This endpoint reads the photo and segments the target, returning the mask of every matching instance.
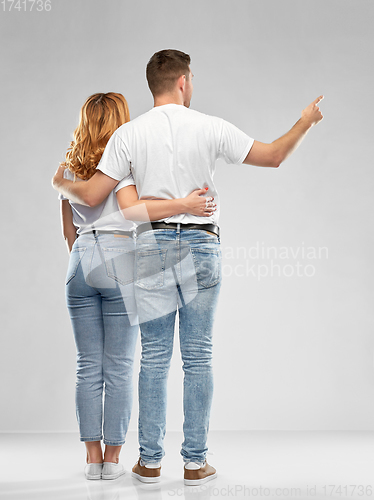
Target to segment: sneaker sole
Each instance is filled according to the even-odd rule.
[[[120,472],[115,474],[109,475],[103,475],[102,474],[101,479],[106,480],[112,480],[116,479],[121,476],[125,474],[125,470],[124,470]]]
[[[214,474],[204,477],[206,478],[198,479],[194,480],[184,479],[184,484],[190,486],[196,486],[204,484],[209,481],[214,479],[217,477],[217,473],[214,473]]]
[[[132,477],[133,477],[144,483],[156,483],[161,481],[161,477],[160,476],[156,477],[150,477],[142,476],[136,473],[132,472]]]
[[[101,479],[101,475],[85,475],[86,479],[89,480],[99,480]]]

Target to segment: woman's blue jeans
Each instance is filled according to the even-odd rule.
[[[221,281],[221,256],[219,238],[203,230],[159,229],[142,233],[137,238],[135,292],[140,323],[142,352],[139,380],[139,441],[141,458],[147,463],[159,462],[164,455],[163,443],[166,427],[167,381],[172,353],[176,315],[178,310],[180,346],[184,373],[184,393],[183,397],[184,415],[184,439],[181,452],[184,461],[204,462],[207,450],[206,446],[213,389],[212,360],[212,327]]]
[[[134,354],[138,329],[133,281],[135,248],[134,239],[122,235],[102,234],[95,236],[91,234],[79,236],[75,242],[71,253],[66,282],[66,299],[74,333],[77,350],[76,410],[79,425],[81,441],[98,441],[103,439],[105,444],[116,446],[124,444],[131,413],[132,403],[132,379]]]

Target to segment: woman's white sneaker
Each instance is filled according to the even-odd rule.
[[[125,470],[123,465],[119,463],[105,462],[103,464],[102,474],[101,476],[103,480],[111,480],[116,479],[122,475],[125,474]]]
[[[101,479],[103,464],[101,463],[91,463],[86,465],[84,471],[86,478],[86,479],[93,480],[97,480]]]

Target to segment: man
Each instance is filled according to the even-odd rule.
[[[229,163],[254,165],[265,167],[278,167],[300,144],[311,127],[323,119],[318,104],[324,96],[319,97],[304,110],[300,120],[282,137],[269,144],[255,141],[229,123],[219,118],[208,116],[189,109],[193,88],[189,56],[177,50],[163,50],[153,55],[147,66],[147,81],[154,98],[154,108],[118,129],[109,141],[96,174],[86,183],[73,183],[63,179],[61,170],[57,170],[52,185],[67,197],[79,203],[95,206],[103,200],[122,178],[133,174],[140,199],[184,197],[194,189],[207,187],[207,195],[216,198],[218,209],[209,219],[186,214],[180,214],[156,223],[139,225],[138,230],[136,277],[136,294],[139,311],[142,347],[141,371],[139,377],[139,431],[140,459],[133,469],[133,476],[144,482],[157,482],[160,478],[161,460],[164,455],[163,440],[165,432],[167,376],[172,353],[176,313],[178,309],[180,342],[184,374],[184,440],[181,453],[184,461],[185,484],[198,485],[216,477],[216,470],[206,462],[206,445],[213,386],[212,371],[212,327],[221,279],[218,218],[219,204],[213,178],[216,158],[222,157]],[[125,200],[120,208],[127,208]]]

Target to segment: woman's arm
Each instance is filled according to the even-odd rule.
[[[152,200],[138,199],[138,194],[134,185],[130,185],[119,190],[116,194],[119,207],[122,210],[126,210],[124,214],[127,219],[139,221],[155,221],[175,215],[183,213],[191,213],[189,214],[205,217],[209,217],[215,212],[216,208],[213,197],[207,197],[203,196],[206,192],[208,188],[194,190],[191,194],[184,198],[168,200],[162,199]]]
[[[70,254],[71,250],[76,238],[76,228],[73,223],[73,217],[72,210],[70,204],[68,200],[61,200],[61,206],[60,204],[61,212],[61,223],[63,236],[66,242],[69,254]]]

